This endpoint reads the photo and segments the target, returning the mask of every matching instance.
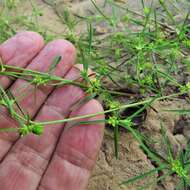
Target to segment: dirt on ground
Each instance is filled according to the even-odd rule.
[[[156,175],[152,175],[126,187],[120,184],[130,178],[148,171],[154,168],[154,163],[151,162],[145,153],[141,150],[137,141],[133,138],[131,134],[126,131],[120,131],[119,154],[119,159],[116,159],[114,154],[113,131],[109,128],[105,128],[105,135],[99,156],[91,178],[89,183],[88,190],[133,190],[150,181],[151,185],[145,189],[152,190],[174,190],[176,182],[174,178],[168,177],[163,184],[157,184],[156,180],[158,176]],[[187,139],[190,139],[190,122],[188,122],[190,118],[178,115],[174,113],[163,111],[166,109],[174,109],[189,108],[189,104],[184,100],[182,98],[180,102],[179,100],[155,102],[147,111],[147,116],[143,125],[139,127],[143,134],[152,142],[150,145],[162,155],[166,156],[165,144],[162,142],[161,125],[162,120],[162,125],[166,128],[166,132],[176,153],[186,147]],[[75,14],[79,14],[84,16],[90,14],[94,14],[95,9],[88,0],[80,1],[76,0],[72,1],[68,0],[36,0],[35,2],[42,11],[43,13],[39,20],[39,24],[47,28],[48,31],[59,34],[64,33],[65,29],[64,25],[60,20],[59,16],[65,7],[67,7]],[[141,6],[138,0],[120,0],[125,2],[130,9],[137,11],[141,11]],[[27,14],[31,12],[31,5],[26,1],[20,9],[21,13]],[[104,1],[101,0],[96,0],[101,6]],[[83,26],[80,26],[77,31],[82,31]],[[149,3],[152,1],[144,1]]]

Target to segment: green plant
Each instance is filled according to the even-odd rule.
[[[97,11],[97,15],[84,17],[76,17],[69,12],[69,9],[65,8],[59,16],[60,20],[67,28],[64,34],[49,33],[49,30],[40,26],[37,19],[44,13],[35,4],[33,1],[29,1],[32,9],[32,14],[28,16],[17,13],[17,9],[20,1],[9,1],[5,3],[0,15],[0,42],[4,41],[15,34],[18,26],[30,30],[36,31],[44,36],[46,43],[55,37],[63,37],[73,42],[77,48],[78,59],[77,61],[83,65],[83,71],[81,71],[81,82],[69,80],[53,75],[53,72],[61,60],[60,56],[55,57],[47,73],[44,73],[7,65],[0,61],[0,75],[15,79],[24,79],[37,88],[44,85],[58,87],[69,84],[81,87],[87,94],[80,103],[85,103],[95,97],[98,97],[104,104],[105,111],[98,113],[76,117],[52,121],[36,122],[32,120],[19,104],[19,100],[23,97],[15,97],[8,91],[0,87],[0,105],[4,108],[8,110],[9,115],[2,112],[2,114],[19,123],[17,128],[1,128],[0,131],[17,132],[22,136],[32,133],[36,135],[40,135],[45,131],[44,126],[73,121],[72,127],[79,123],[84,124],[104,122],[108,125],[113,128],[114,136],[115,155],[119,159],[119,144],[120,128],[124,128],[133,135],[138,142],[140,146],[151,161],[156,163],[155,169],[121,183],[124,185],[134,182],[155,173],[163,173],[155,181],[140,188],[141,190],[149,185],[163,180],[169,175],[176,175],[180,180],[178,189],[188,189],[189,185],[189,161],[190,150],[189,145],[181,154],[176,157],[172,154],[172,146],[167,147],[168,158],[164,158],[152,149],[150,147],[141,133],[140,126],[135,126],[134,121],[137,116],[150,107],[153,102],[173,99],[177,99],[182,96],[188,98],[188,94],[190,90],[190,81],[180,80],[178,76],[181,72],[189,76],[190,67],[189,60],[190,47],[189,34],[190,30],[188,25],[189,11],[185,16],[183,22],[179,24],[175,21],[175,18],[165,0],[158,0],[163,10],[163,16],[154,8],[152,3],[150,7],[146,6],[144,1],[142,0],[142,14],[128,9],[112,0],[105,1],[112,9],[112,15],[107,14],[94,0],[91,1]],[[97,35],[95,25],[101,22],[105,22],[111,31],[102,36]],[[101,120],[85,122],[80,120],[88,118],[105,113],[107,119]],[[86,30],[78,35],[76,28],[81,22],[85,22]],[[130,108],[138,108],[132,115],[123,116],[122,112]],[[174,109],[165,111],[176,112],[180,114],[190,114],[188,109],[182,110]],[[163,139],[168,145],[169,143],[167,136],[163,129],[162,133]],[[175,5],[173,1],[169,1],[176,11],[180,11]],[[88,74],[88,69],[93,69],[97,74]],[[168,23],[163,23],[160,17],[169,19]],[[118,101],[123,98],[131,101],[124,103]],[[129,25],[136,26],[138,30],[129,29]],[[10,16],[12,11],[18,14],[13,18]],[[120,21],[123,25],[123,28],[118,27]],[[124,10],[124,15],[118,14]],[[27,88],[24,85],[21,89]]]

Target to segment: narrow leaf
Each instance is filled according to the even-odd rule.
[[[57,66],[60,62],[62,58],[62,56],[56,56],[53,61],[49,69],[48,73],[51,74],[53,73]]]

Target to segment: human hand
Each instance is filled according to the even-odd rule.
[[[5,190],[82,190],[86,188],[92,169],[95,164],[97,155],[102,141],[104,124],[90,124],[84,126],[80,125],[64,130],[68,124],[51,125],[46,127],[43,135],[37,136],[30,134],[21,138],[16,134],[4,132],[0,134],[0,189]],[[33,32],[22,32],[0,45],[0,56],[5,64],[21,67],[25,67],[28,69],[46,72],[51,64],[53,59],[58,55],[62,56],[62,61],[58,64],[54,74],[69,79],[75,79],[79,77],[80,73],[78,67],[73,66],[76,55],[75,49],[70,42],[63,40],[56,40],[49,43],[45,46],[41,36]],[[55,89],[48,86],[38,87],[35,93],[34,86],[23,80],[18,79],[14,82],[4,76],[0,76],[0,83],[3,88],[9,88],[12,93],[17,97],[24,93],[26,96],[18,103],[29,113],[30,117],[38,121],[58,120],[69,116],[71,117],[81,115],[91,114],[102,111],[102,106],[95,100],[90,101],[76,110],[70,111],[71,106],[81,99],[85,93],[78,87],[70,85]],[[13,122],[0,115],[0,128],[9,127],[15,127]],[[104,119],[103,114],[90,119]],[[25,91],[19,90],[22,86],[26,86]],[[36,104],[34,101],[34,95],[36,98]]]

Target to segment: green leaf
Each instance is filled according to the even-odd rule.
[[[51,74],[53,73],[59,63],[61,62],[62,56],[56,56],[53,60],[53,61],[49,69],[48,73]]]
[[[36,124],[37,125],[34,125],[32,129],[32,133],[38,135],[42,135],[44,131],[44,126]]]
[[[172,22],[174,25],[175,21],[174,16],[172,14],[169,10],[167,6],[166,5],[164,0],[159,0],[159,2],[162,7],[166,13],[168,17]]]
[[[92,46],[93,32],[92,23],[90,23],[92,22],[88,23],[88,37],[89,43],[88,41],[89,45],[89,50],[88,50],[90,54],[92,50]]]
[[[171,109],[169,110],[164,110],[162,111],[172,112],[176,112],[177,114],[184,115],[190,115],[190,109]]]
[[[119,137],[119,127],[117,124],[114,128],[114,144],[115,152],[115,156],[118,160],[118,155],[119,143],[118,145]]]
[[[167,167],[163,165],[163,166],[153,169],[140,175],[134,177],[128,180],[121,183],[121,185],[129,185],[127,184],[132,183],[136,181],[141,180],[148,176],[160,171],[166,168]]]

